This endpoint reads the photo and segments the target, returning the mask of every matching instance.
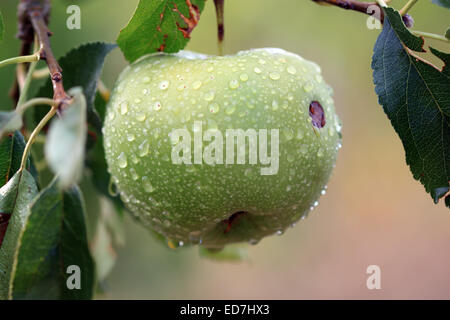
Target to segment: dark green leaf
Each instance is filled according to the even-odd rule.
[[[5,30],[4,25],[2,13],[0,11],[0,42],[3,41],[4,37]]]
[[[385,11],[385,20],[383,30],[375,45],[372,64],[374,80],[380,103],[402,141],[406,155],[406,160],[413,174],[414,178],[419,179],[436,202],[449,191],[450,167],[450,81],[448,66],[442,71],[416,56],[414,52],[423,52],[423,39],[414,36],[405,27],[398,12],[388,7]],[[445,61],[449,61],[449,55],[432,48],[432,53]]]
[[[450,9],[450,0],[432,0],[433,3],[440,6],[445,7],[445,8]]]
[[[87,131],[86,116],[86,102],[81,88],[77,87],[70,90],[69,93],[73,97],[73,101],[67,110],[66,109],[61,117],[52,122],[48,134],[45,146],[45,155],[49,165],[53,172],[59,175],[59,183],[62,188],[66,188],[77,182],[80,178],[82,173],[84,161]]]
[[[20,166],[22,156],[25,146],[25,141],[22,135],[18,130],[13,134],[9,135],[0,141],[0,186],[5,185],[12,176],[16,173]]]
[[[21,175],[20,171],[14,175],[9,182],[0,189],[0,212],[10,214],[9,224],[0,249],[0,299],[8,299],[12,298],[12,285],[14,269],[17,264],[17,258],[24,228],[30,212],[29,207],[32,201],[38,192],[34,179],[28,171],[24,170]]]
[[[68,88],[79,86],[83,88],[83,92],[86,98],[89,123],[93,123],[100,131],[102,124],[93,106],[94,102],[97,83],[100,76],[104,61],[109,52],[114,49],[117,45],[108,43],[96,42],[82,45],[79,47],[70,51],[64,56],[58,60],[61,67],[64,71],[64,86]],[[53,93],[52,84],[49,79],[36,95],[40,97],[52,97]],[[36,121],[40,120],[49,108],[38,108],[35,114]]]
[[[450,39],[450,29],[449,27],[446,31],[445,36],[447,39]]]
[[[13,132],[16,130],[22,129],[21,128],[23,124],[21,115],[15,111],[0,111],[0,139],[4,134]]]
[[[241,245],[228,245],[220,250],[212,250],[205,248],[201,246],[199,248],[199,252],[202,257],[217,261],[228,262],[237,262],[247,260],[248,256],[247,249]]]
[[[203,9],[205,4],[205,0],[140,0],[137,8],[132,18],[128,24],[120,33],[117,42],[124,54],[126,59],[131,62],[146,54],[160,51],[171,52],[177,52],[183,49],[189,40],[190,34],[197,24],[200,14]]]
[[[84,216],[84,205],[81,194],[78,188],[74,187],[63,193],[58,187],[57,178],[51,184],[38,195],[31,205],[28,219],[22,233],[12,288],[12,298],[17,299],[88,299],[92,298],[94,283],[94,265],[88,249]],[[69,289],[67,284],[70,279],[69,266],[79,266],[81,273],[80,283],[81,289]]]

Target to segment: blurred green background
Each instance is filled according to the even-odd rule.
[[[379,31],[366,28],[366,16],[332,7],[319,6],[307,0],[225,0],[225,53],[231,54],[243,49],[258,47],[279,47],[296,53],[321,65],[325,79],[334,89],[336,109],[343,123],[343,144],[327,194],[321,198],[319,207],[306,219],[280,237],[276,236],[265,239],[259,245],[249,247],[250,260],[242,263],[218,263],[199,258],[196,248],[173,251],[160,245],[140,226],[126,217],[126,245],[118,251],[117,263],[103,287],[104,291],[98,298],[147,299],[189,299],[236,298],[258,299],[359,298],[363,299],[396,298],[450,298],[449,252],[450,240],[450,214],[443,204],[435,205],[419,183],[413,179],[405,162],[402,145],[378,103],[374,90],[370,65],[373,46]],[[72,1],[54,0],[50,29],[55,33],[51,40],[57,57],[79,44],[91,41],[115,41],[120,30],[132,15],[138,0],[86,0]],[[194,30],[188,49],[211,54],[217,53],[214,1],[208,0],[198,27]],[[442,34],[450,20],[450,12],[423,0],[418,3],[411,12],[416,21],[414,29]],[[6,23],[6,38],[0,45],[0,59],[16,56],[19,50],[19,41],[15,38],[17,1],[1,0],[0,8]],[[117,76],[126,63],[120,51],[116,50],[108,57],[102,78],[110,89]],[[0,68],[0,109],[12,108],[8,93],[13,77],[14,67]],[[66,25],[66,7],[71,4],[80,5],[82,13],[82,30],[67,30]],[[373,263],[381,267],[381,290],[367,290],[366,285],[366,268]],[[394,6],[401,7],[407,1],[393,0]],[[434,43],[439,48],[449,50],[444,44]]]

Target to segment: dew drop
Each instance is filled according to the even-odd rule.
[[[308,82],[309,83],[306,83],[304,87],[303,87],[305,91],[306,92],[310,92],[313,88],[313,87],[312,83]]]
[[[320,157],[322,157],[324,154],[324,152],[322,148],[319,148],[318,153],[317,151],[317,156]]]
[[[140,113],[136,115],[136,119],[141,122],[145,120],[146,119],[146,115],[144,113]]]
[[[282,235],[283,234],[283,230],[277,230],[276,233],[278,235]]]
[[[162,90],[164,90],[168,89],[169,85],[169,81],[165,80],[163,81],[159,84],[159,88]]]
[[[134,168],[131,168],[130,171],[131,177],[135,182],[139,177],[137,173]]]
[[[194,90],[195,90],[199,89],[202,85],[202,82],[200,81],[195,81],[192,86]]]
[[[239,87],[239,83],[238,80],[237,80],[234,79],[230,81],[229,84],[230,89],[235,89]]]
[[[209,105],[209,111],[214,114],[218,112],[219,112],[220,107],[219,106],[217,103],[213,103]]]
[[[273,100],[272,103],[272,110],[274,111],[278,110],[279,105],[277,100]]]
[[[287,72],[293,75],[297,73],[297,71],[295,67],[291,66],[287,67]]]
[[[260,74],[262,71],[260,68],[256,67],[255,66],[254,71],[255,73]]]
[[[225,109],[225,113],[228,115],[230,115],[234,113],[236,109],[236,107],[234,106],[229,106]]]
[[[155,103],[153,107],[155,111],[156,111],[160,110],[162,106],[160,102],[159,101],[155,102]]]
[[[138,153],[140,157],[143,157],[147,155],[149,151],[149,144],[147,140],[145,140],[138,146],[139,151]]]
[[[215,94],[213,91],[211,91],[204,94],[204,100],[206,101],[210,101],[214,100]]]
[[[183,241],[179,241],[178,244],[179,247],[183,247],[184,246],[184,242]]]
[[[294,135],[294,133],[292,129],[286,128],[288,129],[283,130],[283,133],[286,141],[289,141],[293,139]]]
[[[295,158],[293,154],[289,153],[287,156],[287,161],[291,163],[295,160]]]
[[[127,134],[127,139],[130,143],[131,142],[135,140],[135,135],[133,134]]]
[[[246,81],[249,79],[248,75],[246,73],[242,73],[244,74],[241,74],[239,78],[240,78],[240,80],[245,82]]]
[[[125,155],[123,151],[118,157],[117,159],[118,161],[118,166],[121,168],[126,168],[128,163],[127,160],[126,156]]]
[[[286,189],[287,192],[291,191],[292,187],[291,186],[287,186]]]
[[[123,116],[124,115],[128,112],[128,103],[125,101],[121,103],[120,108],[120,112]]]
[[[142,182],[144,190],[149,193],[152,193],[154,190],[154,188],[150,182],[148,178],[149,177],[143,176],[142,178]]]
[[[280,78],[280,74],[275,72],[269,74],[270,79],[275,80],[281,79]]]
[[[308,151],[308,149],[307,145],[303,144],[304,145],[301,145],[299,150],[301,154],[305,155]]]

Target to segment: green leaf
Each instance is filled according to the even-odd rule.
[[[87,132],[86,115],[86,102],[81,88],[77,87],[70,90],[69,94],[73,96],[73,101],[69,107],[64,112],[61,118],[55,120],[51,124],[45,146],[45,155],[49,165],[53,172],[59,175],[60,188],[66,188],[77,182],[81,176],[83,168]]]
[[[20,166],[21,162],[22,155],[26,144],[24,139],[22,135],[18,130],[13,134],[9,135],[0,141],[0,186],[5,185],[12,176],[16,173]]]
[[[38,192],[36,184],[33,177],[28,171],[24,170],[21,175],[21,172],[16,173],[10,181],[0,189],[0,212],[10,214],[9,224],[0,249],[0,299],[8,299],[12,298],[12,288],[17,262],[22,233],[29,215],[30,214],[29,207],[33,199]]]
[[[446,31],[445,36],[447,39],[450,39],[450,29],[449,27]]]
[[[445,8],[450,9],[450,0],[432,0],[433,3],[437,5],[441,6]]]
[[[424,52],[422,39],[411,34],[404,25],[398,12],[388,7],[385,11],[385,20],[383,29],[375,45],[372,66],[376,93],[379,97],[379,101],[397,133],[402,141],[406,155],[406,161],[412,171],[414,178],[420,181],[436,202],[449,191],[450,166],[450,69],[447,65],[442,71],[416,56],[415,52]],[[445,61],[449,62],[449,55],[432,48],[431,52]]]
[[[122,29],[117,40],[119,46],[124,54],[126,59],[131,62],[146,54],[160,51],[171,52],[177,52],[183,49],[189,40],[190,34],[198,23],[198,20],[205,4],[205,0],[140,0],[137,8],[133,16],[126,27]]]
[[[22,115],[15,111],[0,111],[0,139],[4,134],[13,132],[16,130],[22,129],[21,128],[23,124],[22,119]]]
[[[114,44],[99,42],[95,42],[82,45],[70,51],[64,56],[58,60],[60,65],[63,70],[64,82],[65,87],[68,88],[79,86],[83,88],[83,92],[86,98],[88,117],[89,122],[94,124],[97,129],[101,131],[101,122],[94,108],[94,102],[97,84],[106,56],[117,46]],[[45,85],[41,87],[36,96],[43,97],[53,97],[52,83],[49,79]],[[35,121],[38,122],[45,114],[48,108],[38,107],[35,113]]]
[[[5,31],[3,17],[1,11],[0,13],[0,42],[2,42],[4,38],[4,35]]]
[[[240,245],[228,245],[220,250],[211,250],[200,246],[199,249],[200,256],[209,259],[217,261],[226,262],[239,262],[244,260],[248,260],[248,255],[247,248]]]
[[[91,299],[94,285],[94,265],[88,249],[84,216],[84,205],[81,194],[78,188],[74,187],[63,193],[58,187],[58,182],[56,178],[52,183],[37,196],[29,208],[29,215],[22,232],[18,254],[16,254],[15,269],[10,297],[17,299]],[[78,266],[81,272],[80,283],[82,288],[70,290],[67,285],[70,281],[69,266]]]

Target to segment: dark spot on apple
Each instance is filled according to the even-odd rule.
[[[248,212],[244,211],[239,211],[234,213],[229,217],[229,218],[222,221],[225,225],[225,229],[224,232],[225,234],[229,232],[230,231],[232,226],[236,224],[237,220],[241,217],[248,214]]]
[[[309,114],[311,118],[311,122],[314,127],[320,128],[324,127],[326,123],[324,110],[320,103],[317,101],[313,101],[310,103],[309,110]]]
[[[0,248],[6,232],[10,217],[10,214],[0,212]]]

